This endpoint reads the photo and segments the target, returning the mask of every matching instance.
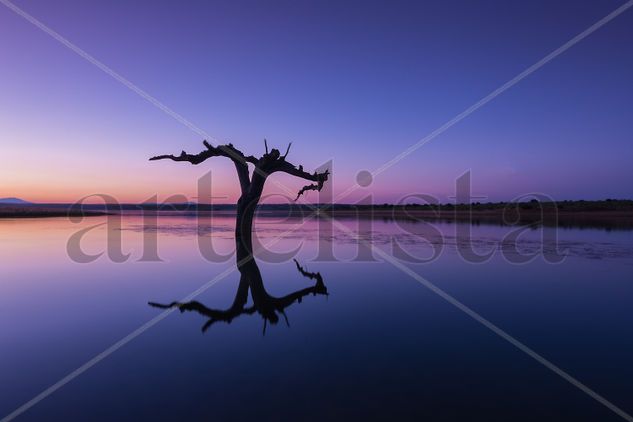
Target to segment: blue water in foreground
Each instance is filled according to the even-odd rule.
[[[377,256],[374,262],[358,259],[359,243],[342,230],[321,234],[315,222],[263,220],[258,221],[257,232],[262,243],[277,241],[270,249],[284,253],[299,247],[295,257],[306,271],[320,274],[328,294],[308,294],[286,307],[276,323],[266,322],[248,300],[247,311],[228,322],[218,321],[203,329],[210,318],[193,310],[175,311],[21,414],[16,420],[296,420],[471,420],[504,421],[533,420],[622,421],[618,415],[520,350],[392,264]],[[240,282],[234,256],[219,264],[206,261],[198,251],[198,239],[212,239],[217,252],[225,255],[233,251],[232,218],[219,218],[199,228],[193,218],[161,217],[157,225],[146,226],[138,216],[123,217],[121,230],[107,230],[105,225],[88,232],[81,242],[84,252],[97,254],[105,249],[107,233],[121,235],[123,252],[132,254],[125,263],[112,262],[105,255],[90,263],[75,263],[67,254],[67,240],[80,229],[104,222],[99,216],[76,225],[66,219],[0,220],[0,419],[163,312],[147,302],[167,304],[180,300],[220,275],[224,276],[195,298],[206,309],[230,309]],[[430,229],[422,225],[378,221],[361,227],[362,238],[391,254],[393,238],[412,256],[427,257],[440,248],[439,257],[428,264],[403,264],[629,414],[633,414],[633,231],[558,230],[558,246],[568,252],[563,263],[553,264],[540,255],[525,264],[510,263],[497,246],[510,228],[484,225],[472,227],[472,242],[477,252],[494,251],[489,261],[475,265],[464,260],[457,249],[465,244],[454,223],[436,223],[433,236],[417,237]],[[315,281],[301,274],[292,260],[273,262],[266,256],[257,260],[267,293],[277,298],[315,285]],[[530,231],[516,243],[525,254],[557,246],[539,239],[549,228]],[[156,236],[161,262],[142,262],[143,242]],[[332,250],[338,262],[316,260],[319,247]],[[356,221],[345,221],[347,227],[358,230]]]

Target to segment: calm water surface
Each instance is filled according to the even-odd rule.
[[[358,241],[339,230],[320,234],[315,222],[258,220],[257,233],[264,244],[284,235],[271,249],[283,253],[301,247],[295,258],[309,272],[319,273],[328,294],[306,294],[277,314],[278,322],[266,322],[250,301],[228,324],[217,311],[231,308],[240,283],[233,256],[222,263],[209,263],[198,252],[198,241],[212,240],[218,254],[233,251],[232,218],[218,218],[197,228],[195,218],[161,217],[156,225],[145,226],[140,216],[124,216],[121,231],[123,251],[132,255],[125,263],[115,263],[104,256],[89,264],[74,263],[66,253],[67,240],[76,231],[105,221],[99,217],[75,224],[65,219],[0,220],[0,377],[0,419],[164,310],[147,304],[176,302],[225,272],[223,278],[196,297],[199,307],[175,312],[21,415],[18,420],[174,420],[323,420],[338,418],[359,418],[381,420],[621,420],[618,416],[398,269],[376,257],[375,262],[358,262]],[[433,262],[408,266],[630,414],[633,409],[633,232],[569,229],[559,231],[559,244],[569,255],[562,264],[552,264],[540,256],[521,266],[507,262],[497,245],[510,228],[484,225],[472,227],[473,245],[479,253],[497,247],[491,260],[480,264],[464,262],[457,250],[464,242],[453,223],[433,224],[444,236],[439,238],[423,224],[380,222],[359,229],[363,237],[389,253],[394,237],[411,256],[428,257],[440,247],[441,253]],[[267,293],[278,298],[315,286],[316,281],[301,274],[292,260],[272,264],[270,257],[260,256],[258,263]],[[556,250],[549,240],[541,242],[541,229],[526,233],[518,242],[520,251]],[[81,246],[88,253],[97,253],[105,249],[107,228],[102,226],[87,233]],[[143,262],[143,238],[157,237],[161,262]],[[317,260],[319,240],[331,246],[339,262]],[[344,223],[357,231],[356,220]]]

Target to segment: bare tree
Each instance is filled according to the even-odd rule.
[[[280,151],[274,148],[269,152],[266,140],[264,140],[266,151],[259,159],[252,155],[247,156],[231,144],[213,146],[206,141],[202,141],[206,149],[197,154],[189,154],[184,151],[179,155],[166,155],[154,156],[149,160],[156,160],[169,159],[175,161],[182,161],[197,165],[213,157],[223,157],[231,159],[235,166],[241,189],[241,195],[237,203],[237,212],[235,234],[238,247],[240,243],[252,254],[252,226],[255,211],[261,197],[267,178],[275,172],[283,172],[315,183],[303,186],[297,194],[295,201],[304,193],[311,190],[320,191],[328,179],[329,171],[309,173],[303,170],[303,166],[296,166],[286,160],[291,144],[289,144],[285,154],[281,155]],[[253,167],[252,174],[249,168],[250,163]]]
[[[278,149],[269,150],[265,140],[266,153],[259,158],[245,155],[231,144],[214,147],[204,140],[205,150],[197,154],[189,154],[184,151],[179,155],[161,155],[150,158],[150,160],[169,159],[175,161],[182,161],[197,165],[212,157],[226,157],[234,162],[240,184],[241,195],[237,203],[237,211],[235,232],[236,246],[236,263],[241,276],[235,299],[231,307],[225,310],[210,309],[196,301],[185,303],[173,302],[169,304],[149,303],[152,307],[169,308],[177,307],[182,311],[195,311],[208,317],[209,321],[203,326],[203,331],[217,321],[230,322],[239,315],[258,313],[263,317],[265,322],[277,323],[279,313],[285,317],[284,310],[293,303],[300,302],[305,295],[328,295],[320,273],[312,273],[304,270],[295,259],[298,271],[305,277],[315,280],[315,284],[282,297],[275,297],[266,292],[260,271],[253,255],[252,240],[252,227],[255,211],[261,197],[266,180],[274,172],[283,172],[313,182],[302,187],[297,194],[295,201],[304,193],[311,190],[320,191],[328,179],[329,171],[309,173],[303,170],[303,166],[295,166],[286,160],[291,145],[282,156]],[[249,289],[253,300],[253,306],[246,307]],[[249,163],[254,167],[251,174],[249,167]]]

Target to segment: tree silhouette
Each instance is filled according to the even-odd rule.
[[[313,285],[280,297],[275,297],[266,291],[263,280],[255,259],[246,259],[241,262],[238,256],[238,268],[240,272],[240,281],[232,305],[226,309],[216,309],[210,308],[197,301],[183,302],[172,302],[168,304],[162,304],[154,302],[147,302],[150,306],[162,309],[177,308],[182,312],[193,311],[208,318],[207,322],[202,326],[202,331],[206,332],[212,325],[218,322],[230,323],[241,315],[251,315],[258,313],[264,320],[264,335],[267,323],[276,324],[279,320],[279,314],[283,316],[288,326],[290,324],[284,310],[296,302],[301,303],[304,296],[313,295],[322,295],[327,296],[328,292],[320,273],[308,272],[295,260],[297,270],[305,277],[315,281]],[[251,306],[247,306],[249,289],[250,290],[253,303]],[[244,250],[237,255],[244,254]]]
[[[309,173],[303,170],[303,166],[296,166],[286,160],[291,144],[289,144],[285,154],[281,155],[280,151],[274,148],[269,152],[266,140],[264,140],[266,152],[259,158],[251,155],[247,156],[231,144],[213,146],[206,141],[202,141],[206,149],[197,154],[188,154],[183,150],[180,155],[164,155],[154,156],[149,160],[160,160],[165,159],[188,162],[194,165],[199,164],[213,157],[223,157],[231,159],[235,166],[241,189],[241,195],[237,203],[237,212],[235,232],[236,242],[241,243],[252,255],[252,225],[255,211],[261,197],[267,178],[275,172],[283,172],[315,183],[303,186],[297,194],[295,201],[304,193],[311,190],[320,191],[328,179],[329,171]],[[249,168],[250,163],[253,167],[252,175]]]
[[[203,144],[207,149],[197,154],[189,154],[184,151],[179,155],[161,155],[150,158],[150,160],[160,160],[165,159],[188,162],[197,165],[213,157],[223,157],[231,159],[235,166],[241,189],[241,195],[237,203],[237,211],[235,231],[236,249],[236,264],[240,274],[240,280],[233,304],[226,310],[211,309],[196,301],[184,303],[176,302],[165,304],[149,302],[151,306],[161,308],[178,308],[182,311],[195,311],[210,318],[203,328],[205,332],[214,322],[223,321],[229,323],[239,315],[259,313],[266,323],[276,324],[280,314],[286,318],[284,310],[293,303],[300,302],[305,295],[328,295],[320,273],[311,273],[305,270],[295,261],[298,270],[302,275],[315,281],[313,286],[304,288],[282,297],[274,297],[266,291],[261,274],[254,257],[252,243],[252,227],[254,215],[268,177],[276,172],[283,172],[313,182],[302,187],[297,194],[295,201],[303,194],[311,190],[320,191],[328,179],[329,171],[309,173],[303,170],[303,166],[295,166],[286,160],[291,144],[289,144],[284,156],[274,147],[270,152],[264,139],[266,152],[259,158],[245,155],[231,144],[214,147],[205,140]],[[253,306],[246,307],[249,289],[253,300]],[[251,174],[249,164],[254,167]]]

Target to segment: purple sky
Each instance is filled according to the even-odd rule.
[[[229,141],[249,154],[262,154],[264,137],[279,149],[294,141],[288,160],[310,169],[333,159],[335,195],[353,185],[357,171],[375,169],[624,3],[620,1],[536,1],[286,2],[66,1],[14,0],[15,4],[222,142]],[[375,202],[395,201],[409,193],[429,193],[443,200],[454,194],[455,178],[471,169],[474,194],[502,201],[531,192],[542,192],[559,199],[633,198],[633,12],[632,8],[378,177],[367,187],[340,201],[349,203],[372,192]],[[196,196],[196,178],[213,169],[214,193],[223,202],[235,201],[238,185],[231,165],[219,158],[196,167],[181,163],[146,161],[153,154],[200,151],[202,137],[182,125],[0,3],[0,142],[3,160],[0,169],[0,197],[15,196],[34,201],[72,201],[91,193],[108,193],[124,201],[142,201],[154,194]],[[294,190],[303,183],[286,176],[275,177]],[[269,182],[268,193],[279,191]]]

